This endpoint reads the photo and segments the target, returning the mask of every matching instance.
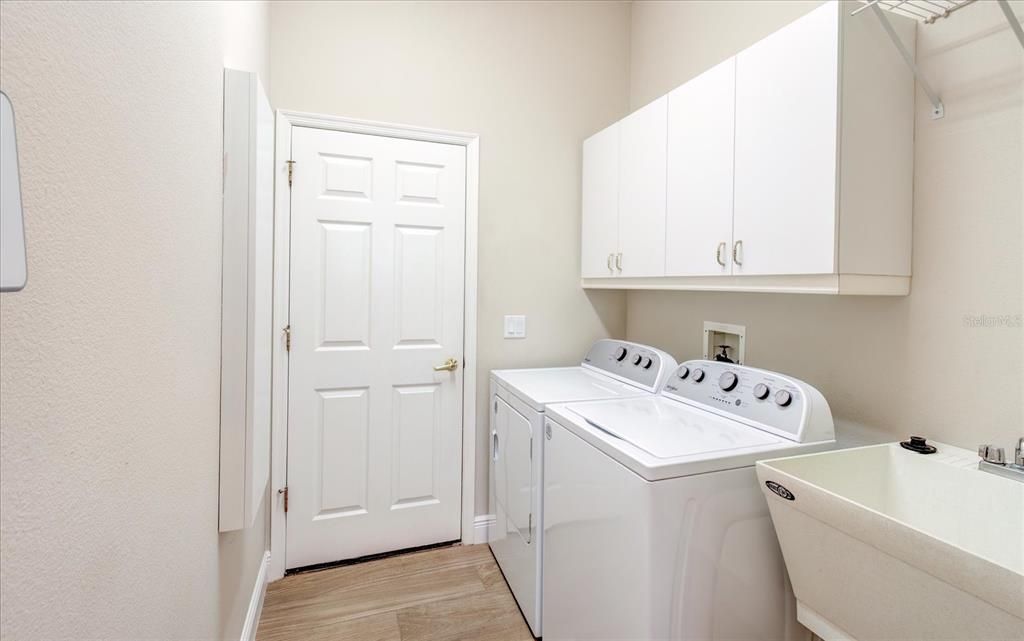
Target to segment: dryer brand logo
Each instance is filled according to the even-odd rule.
[[[773,481],[766,481],[765,484],[772,492],[784,499],[791,501],[795,500],[795,495],[783,486]]]

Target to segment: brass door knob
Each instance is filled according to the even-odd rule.
[[[459,365],[458,359],[453,358],[449,358],[441,365],[435,366],[433,369],[438,372],[443,371],[453,371],[457,369]]]

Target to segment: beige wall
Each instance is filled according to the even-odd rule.
[[[257,73],[265,91],[269,92],[270,80],[270,61],[269,32],[270,6],[267,1],[247,0],[229,0],[221,3],[223,8],[224,67]]]
[[[19,293],[0,295],[0,612],[0,637],[5,640],[68,639],[237,639],[265,543],[266,510],[254,529],[225,535],[217,534],[218,469],[222,68],[225,53],[236,52],[236,66],[256,64],[243,32],[228,47],[223,7],[215,3],[148,4],[5,2],[0,3],[0,82],[16,108],[29,266],[28,288]],[[230,9],[254,25],[259,6]]]
[[[492,368],[575,363],[596,338],[624,334],[624,297],[620,292],[586,293],[579,288],[580,140],[625,114],[627,103],[629,5],[621,3],[527,2],[383,3],[273,3],[271,35],[273,89],[271,103],[280,108],[474,132],[481,135],[479,241],[478,445],[477,514],[487,512],[487,379]],[[502,340],[502,315],[527,314],[528,339]]]
[[[824,392],[838,418],[886,430],[894,437],[917,433],[972,449],[985,440],[1007,446],[1024,432],[1024,379],[1024,338],[1022,334],[1022,221],[1024,210],[1024,54],[995,3],[979,2],[946,20],[919,28],[918,58],[925,73],[945,98],[946,119],[931,121],[925,97],[919,90],[916,121],[913,280],[909,298],[838,298],[796,295],[634,292],[627,296],[629,339],[655,343],[683,359],[701,356],[702,322],[706,319],[747,325],[747,364],[775,369],[806,379]],[[631,106],[640,106],[813,8],[818,3],[760,2],[638,2],[632,7]],[[975,317],[997,317],[994,326],[973,326]],[[1016,2],[1016,13],[1024,16],[1024,3]]]
[[[676,2],[657,0],[632,2],[630,52],[630,108],[635,109],[667,93],[679,85],[729,57],[821,4],[821,0],[774,1],[770,0],[689,0]]]

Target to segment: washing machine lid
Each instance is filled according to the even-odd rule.
[[[681,457],[705,457],[720,456],[736,450],[777,446],[783,439],[739,422],[668,399],[653,396],[648,398],[639,398],[617,402],[593,403],[576,406],[572,409],[589,424],[659,459],[673,459]]]
[[[621,382],[610,377],[581,366],[573,367],[503,370],[496,370],[491,373],[495,382],[508,390],[533,409],[540,412],[544,411],[546,405],[553,403],[634,397],[640,395],[653,396],[641,388]]]

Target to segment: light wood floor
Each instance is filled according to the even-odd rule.
[[[375,561],[290,576],[269,585],[257,633],[258,641],[532,641],[532,636],[487,546],[475,545],[450,547],[406,554]]]

